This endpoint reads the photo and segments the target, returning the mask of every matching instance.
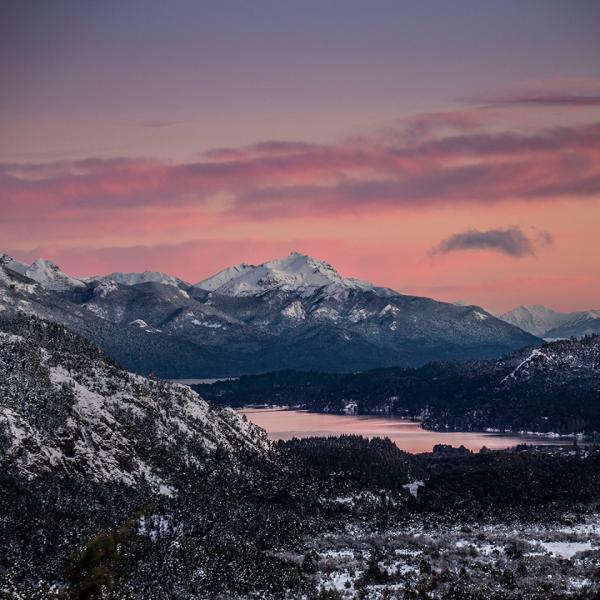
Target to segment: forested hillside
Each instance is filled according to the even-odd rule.
[[[479,430],[490,429],[596,435],[600,430],[600,336],[587,336],[579,340],[562,340],[545,344],[538,349],[526,349],[498,360],[432,363],[417,369],[382,369],[353,374],[333,374],[313,372],[284,371],[195,386],[198,392],[208,399],[226,405],[268,404],[298,406],[317,412],[342,412],[350,410],[363,414],[383,413],[422,419],[423,427],[442,430]]]

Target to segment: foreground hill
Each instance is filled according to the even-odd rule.
[[[175,495],[182,482],[173,475],[195,470],[218,451],[228,452],[233,458],[238,451],[257,452],[268,448],[263,432],[237,417],[233,411],[214,408],[185,386],[173,385],[129,373],[112,363],[98,348],[61,326],[27,317],[0,320],[0,427],[4,456],[14,467],[33,476],[58,469],[70,476],[98,482],[114,482],[146,489],[149,494]]]
[[[247,377],[194,387],[207,398],[226,405],[262,404],[299,405],[314,411],[356,411],[360,413],[384,413],[423,418],[424,426],[431,429],[476,430],[493,429],[519,431],[552,432],[564,434],[582,433],[593,434],[600,432],[600,336],[591,336],[578,340],[563,340],[543,344],[540,348],[529,348],[497,360],[432,363],[416,369],[383,369],[354,374],[331,374],[287,371]]]
[[[114,364],[98,348],[62,326],[34,318],[3,316],[0,320],[0,568],[0,598],[29,598],[20,591],[44,581],[70,586],[73,598],[132,598],[125,588],[111,591],[118,569],[125,569],[138,598],[190,597],[190,590],[252,585],[269,588],[260,571],[266,569],[280,579],[280,585],[290,585],[288,568],[256,545],[256,536],[274,537],[265,547],[286,536],[288,530],[276,520],[280,517],[291,522],[284,507],[266,524],[259,523],[258,509],[267,516],[270,511],[262,507],[264,495],[278,494],[267,484],[261,484],[259,473],[267,476],[276,457],[264,433],[230,410],[212,407],[188,388],[131,374]],[[223,561],[239,562],[240,573],[222,574]],[[35,598],[65,598],[39,589]],[[232,556],[242,538],[249,548]],[[129,539],[126,557],[117,549]],[[246,523],[257,521],[251,533]],[[169,569],[162,568],[168,555]]]
[[[408,296],[355,279],[342,277],[331,265],[294,252],[288,257],[259,265],[238,265],[193,286],[162,273],[117,273],[87,281],[70,277],[48,262],[35,269],[4,256],[0,258],[0,309],[30,313],[67,325],[94,342],[130,370],[172,378],[230,376],[288,368],[343,372],[390,366],[418,366],[432,360],[496,357],[527,345],[538,344],[541,340],[475,306],[458,306],[420,297]]]

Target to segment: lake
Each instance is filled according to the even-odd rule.
[[[342,415],[315,413],[277,408],[263,409],[248,409],[238,411],[255,424],[266,430],[270,438],[277,440],[286,440],[296,437],[335,436],[347,434],[354,434],[369,437],[388,437],[401,449],[411,453],[430,452],[435,444],[448,444],[456,447],[462,445],[474,451],[478,451],[484,446],[490,449],[502,449],[515,446],[522,443],[549,444],[570,444],[571,440],[522,435],[506,435],[490,433],[466,432],[437,432],[422,429],[419,423],[398,418],[382,416]]]

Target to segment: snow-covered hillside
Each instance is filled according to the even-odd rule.
[[[28,477],[56,471],[98,482],[107,481],[133,486],[147,486],[154,494],[175,495],[179,484],[176,474],[199,469],[218,450],[234,458],[238,452],[263,453],[269,451],[265,433],[228,410],[212,407],[187,387],[146,378],[129,373],[111,363],[97,348],[63,327],[34,318],[19,317],[0,321],[0,441],[5,457]]]
[[[142,272],[114,272],[107,275],[89,277],[87,281],[114,282],[126,285],[136,285],[149,282],[160,283],[177,287],[182,286],[186,287],[189,285],[176,277],[162,272],[148,271]]]
[[[47,260],[40,258],[36,260],[30,265],[17,261],[4,254],[0,254],[0,264],[15,272],[25,276],[37,282],[44,288],[50,290],[59,291],[85,287],[85,282],[77,278],[72,277],[63,272],[57,265]]]

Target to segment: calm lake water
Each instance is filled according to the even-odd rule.
[[[355,434],[367,437],[389,437],[400,449],[413,453],[430,452],[435,444],[448,444],[456,447],[462,445],[477,452],[484,446],[490,449],[503,449],[522,443],[551,444],[570,444],[568,439],[557,440],[535,436],[521,436],[466,432],[436,432],[422,429],[418,423],[397,418],[380,416],[359,416],[324,414],[275,408],[277,409],[243,409],[239,411],[257,425],[265,429],[270,437],[277,440],[319,436],[334,436],[346,434]]]

